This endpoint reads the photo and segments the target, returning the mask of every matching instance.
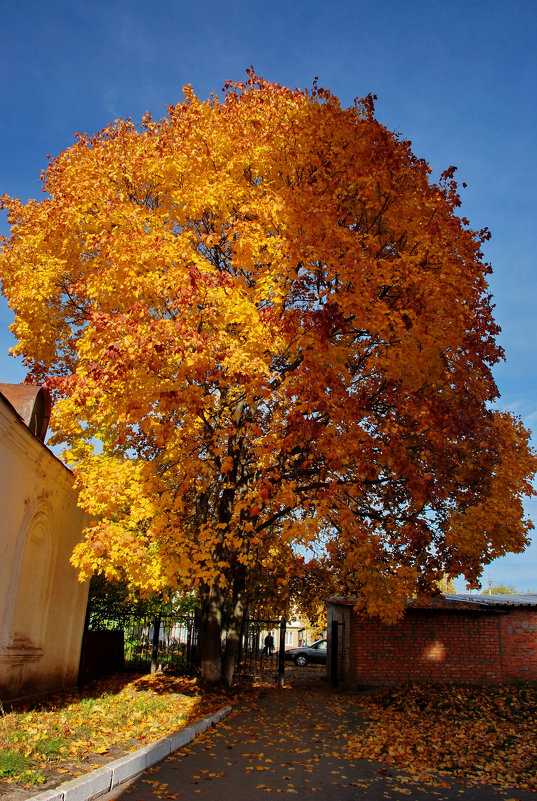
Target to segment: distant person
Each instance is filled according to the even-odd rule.
[[[269,632],[265,638],[264,642],[263,655],[271,656],[274,650],[274,639],[272,633]]]

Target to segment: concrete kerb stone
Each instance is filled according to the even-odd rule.
[[[32,801],[90,801],[133,778],[147,768],[152,766],[191,741],[199,734],[205,731],[212,725],[220,721],[231,712],[231,705],[221,709],[213,715],[205,718],[186,728],[173,733],[91,772],[56,787],[28,797]]]
[[[109,791],[111,785],[112,773],[110,766],[105,766],[96,770],[85,776],[81,776],[63,785],[63,801],[88,801]]]
[[[57,787],[40,793],[33,796],[27,797],[32,799],[39,798],[39,801],[63,801],[63,793],[59,787]]]

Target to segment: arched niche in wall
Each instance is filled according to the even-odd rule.
[[[49,603],[53,589],[52,585],[54,549],[54,532],[53,519],[47,508],[38,504],[32,504],[25,517],[20,531],[12,568],[9,591],[9,601],[3,628],[4,638],[2,651],[16,662],[34,661],[42,656],[44,647]]]

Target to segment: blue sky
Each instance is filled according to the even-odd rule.
[[[537,293],[537,88],[537,2],[533,0],[426,0],[342,1],[333,5],[317,0],[262,2],[258,0],[187,2],[180,0],[95,0],[91,4],[60,0],[29,0],[20,4],[2,0],[2,43],[0,139],[0,192],[26,199],[41,196],[39,177],[48,153],[54,155],[73,143],[75,131],[94,133],[116,118],[139,120],[147,109],[157,118],[182,97],[182,86],[190,82],[201,99],[222,88],[226,79],[242,80],[250,64],[263,77],[289,86],[310,87],[315,76],[347,105],[370,92],[377,95],[377,119],[412,141],[414,153],[428,161],[436,175],[451,164],[458,166],[458,179],[467,183],[461,211],[477,229],[488,225],[493,235],[484,252],[495,270],[490,283],[507,360],[494,371],[501,394],[500,405],[519,414],[528,427],[537,429],[536,307]],[[523,555],[503,557],[484,570],[484,580],[537,591],[537,533],[534,544]],[[0,306],[0,381],[23,381],[24,368],[8,355],[10,313],[2,299]],[[537,525],[537,502],[530,501],[527,510]],[[8,234],[5,216],[0,217],[0,233]]]

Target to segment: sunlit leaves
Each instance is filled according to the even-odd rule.
[[[228,84],[223,98],[200,103],[190,87],[160,123],[146,116],[140,127],[119,120],[92,138],[85,136],[51,162],[44,178],[45,201],[25,204],[4,197],[12,229],[0,257],[3,289],[16,316],[13,328],[33,380],[45,380],[57,399],[52,424],[81,490],[81,502],[97,520],[73,558],[84,576],[95,568],[151,591],[183,586],[217,594],[222,607],[241,597],[246,604],[284,609],[297,592],[312,609],[303,581],[315,573],[318,596],[332,590],[354,594],[361,609],[393,620],[409,595],[433,587],[442,576],[463,573],[474,585],[484,564],[509,550],[520,551],[528,539],[521,503],[536,465],[524,429],[510,416],[489,411],[497,393],[490,369],[501,357],[480,248],[489,233],[472,231],[454,212],[459,202],[451,169],[437,186],[430,183],[428,165],[374,119],[371,98],[345,110],[327,90],[293,91],[250,75],[247,84]],[[321,559],[310,570],[298,550]]]
[[[537,689],[534,684],[490,687],[448,686],[406,686],[390,690],[360,701],[367,715],[367,725],[363,731],[354,732],[349,739],[349,754],[353,759],[362,758],[377,760],[384,764],[394,765],[415,775],[425,777],[428,773],[449,775],[470,782],[522,788],[535,791],[537,787],[537,762],[535,744]]]
[[[54,695],[36,707],[17,708],[0,716],[0,777],[2,781],[15,782],[26,786],[52,780],[58,782],[88,771],[109,760],[167,735],[186,725],[192,720],[211,714],[224,705],[222,697],[198,690],[194,681],[158,675],[143,677],[127,677],[119,675],[99,681],[80,692]]]

